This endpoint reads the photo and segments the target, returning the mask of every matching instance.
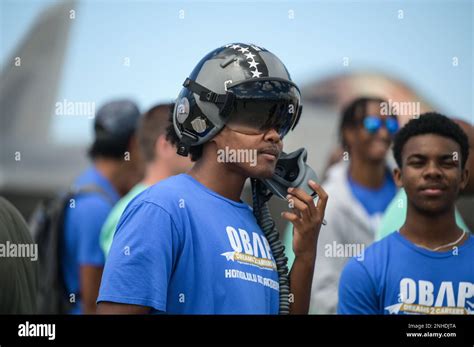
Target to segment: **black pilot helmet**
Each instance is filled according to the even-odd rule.
[[[244,132],[252,129],[266,130],[270,128],[275,128],[282,138],[296,126],[302,111],[300,90],[293,82],[284,64],[272,53],[265,49],[252,44],[232,43],[213,50],[200,61],[183,84],[183,88],[178,96],[173,114],[173,122],[174,128],[180,140],[178,147],[178,154],[187,155],[190,146],[200,145],[212,139],[226,124]]]

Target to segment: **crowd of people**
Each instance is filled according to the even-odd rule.
[[[298,123],[301,113],[301,96],[283,63],[272,53],[259,46],[236,43],[218,48],[202,59],[186,80],[175,103],[155,105],[143,114],[131,100],[114,100],[102,106],[94,116],[94,140],[88,152],[91,164],[72,184],[74,194],[62,208],[58,224],[57,284],[61,296],[70,304],[60,314],[135,314],[158,313],[183,314],[337,314],[472,314],[474,310],[474,238],[456,208],[456,201],[460,193],[471,193],[473,177],[468,176],[474,162],[469,156],[472,126],[435,112],[422,114],[405,122],[396,113],[385,114],[386,99],[365,94],[345,106],[340,116],[340,156],[329,165],[322,182],[305,181],[311,193],[300,187],[289,187],[287,192],[288,210],[281,215],[288,223],[281,242],[269,231],[258,204],[251,207],[240,199],[248,178],[254,183],[273,177],[283,146],[283,140]],[[0,284],[0,313],[43,313],[37,298],[44,271],[40,252],[39,265],[27,258],[0,258]],[[9,202],[0,198],[0,243],[34,244],[28,225]],[[222,149],[256,151],[257,161],[221,161],[217,153]],[[289,259],[288,263],[280,256],[283,252]]]

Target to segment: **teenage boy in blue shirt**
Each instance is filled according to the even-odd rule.
[[[276,56],[261,47],[240,43],[220,47],[203,58],[185,82],[173,115],[173,125],[168,134],[178,142],[178,147],[184,154],[188,149],[195,164],[188,174],[181,174],[162,181],[142,193],[130,203],[121,218],[105,267],[98,299],[99,313],[151,313],[164,312],[174,314],[275,314],[279,312],[279,297],[280,293],[278,266],[271,248],[272,240],[266,238],[249,206],[239,199],[247,178],[271,178],[282,149],[282,139],[296,123],[301,111],[299,90],[291,80],[286,68]],[[308,185],[320,196],[317,205],[309,194],[298,188],[287,191],[293,210],[282,215],[294,225],[293,249],[296,256],[290,275],[290,313],[307,313],[318,237],[328,195],[318,184],[309,180]],[[247,154],[246,159],[237,157]]]
[[[398,186],[405,189],[408,201],[406,222],[400,229],[371,246],[365,252],[363,260],[351,259],[344,269],[340,279],[338,314],[474,314],[474,237],[458,227],[455,220],[455,202],[458,195],[468,182],[469,174],[466,164],[469,153],[469,146],[467,136],[459,126],[447,117],[434,113],[428,113],[410,121],[395,137],[393,150],[398,166],[394,171],[394,177]]]

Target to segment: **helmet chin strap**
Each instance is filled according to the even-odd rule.
[[[226,91],[226,94],[219,94],[212,91],[193,80],[186,78],[183,84],[184,87],[195,93],[199,95],[199,100],[209,102],[216,104],[219,108],[219,114],[224,117],[227,117],[231,111],[232,105],[235,99],[235,95],[230,91]]]

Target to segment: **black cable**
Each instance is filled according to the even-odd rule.
[[[269,243],[276,265],[279,278],[279,314],[285,315],[290,313],[290,304],[289,299],[290,289],[289,272],[287,264],[288,259],[285,255],[285,248],[280,240],[279,235],[269,209],[268,201],[272,194],[269,191],[262,182],[256,179],[251,179],[253,204],[253,212],[257,220],[257,221]]]

